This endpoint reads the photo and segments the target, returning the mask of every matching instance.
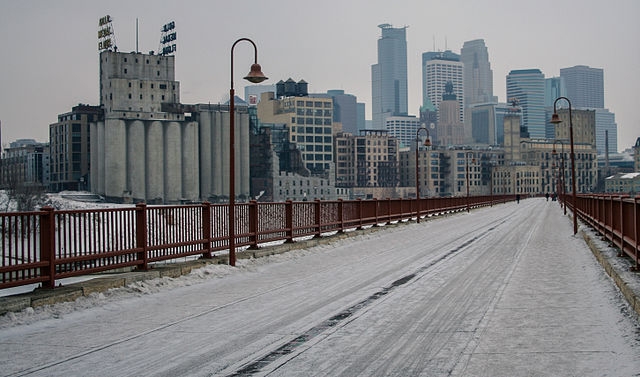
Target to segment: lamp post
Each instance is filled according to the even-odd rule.
[[[465,153],[466,174],[466,207],[468,213],[470,211],[469,198],[469,171],[468,156],[470,153],[473,157],[473,152],[469,151]],[[475,163],[475,158],[472,158],[472,163]]]
[[[230,87],[229,116],[230,121],[229,132],[230,147],[229,166],[229,258],[229,265],[234,266],[236,261],[235,250],[235,121],[234,117],[235,109],[235,103],[234,99],[235,95],[233,76],[233,66],[234,48],[239,42],[244,41],[250,42],[254,49],[254,62],[251,66],[249,74],[243,78],[252,83],[259,83],[264,81],[268,78],[262,72],[257,57],[258,56],[256,44],[251,40],[247,38],[240,38],[234,42],[231,48],[231,83]]]
[[[566,216],[566,206],[564,202],[564,170],[565,161],[564,160],[564,141],[559,139],[554,141],[554,146],[553,149],[552,154],[556,155],[557,151],[555,147],[555,144],[558,143],[561,145],[560,162],[558,170],[558,180],[557,184],[558,190],[558,200],[560,204],[564,209],[564,213]]]
[[[417,220],[416,218],[417,223],[420,223],[420,197],[419,174],[419,134],[421,130],[425,130],[427,134],[427,137],[422,145],[426,147],[431,146],[430,136],[428,130],[424,125],[417,129],[416,136],[416,148],[415,153],[416,167],[415,171],[416,185],[417,212]]]
[[[574,235],[577,234],[577,219],[576,196],[576,179],[575,164],[574,141],[573,135],[572,116],[572,109],[570,100],[566,97],[561,96],[557,98],[554,102],[554,112],[550,121],[550,123],[554,124],[558,124],[562,122],[557,114],[556,105],[559,100],[562,99],[566,100],[569,106],[569,124],[570,146],[571,173],[572,175],[572,194],[573,218],[573,225]]]

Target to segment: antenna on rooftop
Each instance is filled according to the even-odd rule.
[[[136,18],[136,41],[135,39],[136,47],[136,53],[140,52],[139,51],[138,43],[139,39],[138,34],[138,18]]]

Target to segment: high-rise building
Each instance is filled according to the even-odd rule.
[[[445,146],[458,145],[464,144],[465,138],[464,125],[460,119],[459,112],[459,102],[453,90],[453,84],[449,81],[445,86],[445,91],[442,99],[439,105],[438,114],[439,119],[436,127],[438,139],[437,138],[438,144]]]
[[[610,154],[614,154],[618,152],[617,136],[617,125],[615,121],[615,114],[606,109],[597,108],[595,109],[596,135],[596,146],[598,154],[604,154],[607,149],[608,144],[608,151]]]
[[[396,28],[389,24],[382,24],[378,26],[382,33],[381,37],[378,41],[378,62],[372,66],[372,111],[373,129],[384,129],[385,118],[389,116],[403,116],[408,114],[408,91],[406,27]]]
[[[566,87],[566,95],[571,101],[572,107],[577,108],[604,108],[604,90],[603,69],[590,67],[582,65],[560,69],[560,76],[563,80]]]
[[[461,123],[464,122],[464,100],[465,96],[463,79],[464,75],[463,63],[460,60],[460,56],[450,51],[442,52],[427,52],[422,54],[423,90],[423,105],[428,103],[427,99],[438,109],[445,93],[445,87],[448,82],[451,82],[453,86],[453,93],[456,97],[458,102],[459,119]]]
[[[552,109],[554,101],[559,97],[563,96],[567,97],[566,88],[564,82],[564,78],[560,77],[545,78],[545,107]]]
[[[460,60],[464,65],[464,73],[463,80],[464,84],[465,102],[466,106],[479,103],[497,102],[497,98],[493,97],[493,74],[489,60],[488,50],[483,39],[478,39],[464,42],[460,56]]]
[[[472,140],[474,144],[496,145],[497,135],[497,131],[496,122],[497,118],[496,113],[497,103],[485,103],[487,104],[478,103],[467,107],[467,114],[471,119],[472,127]]]
[[[596,142],[598,154],[605,154],[606,135],[608,134],[608,148],[610,153],[617,153],[617,125],[615,122],[615,114],[610,112],[605,108],[604,93],[604,79],[603,69],[597,68],[593,68],[583,65],[579,65],[572,67],[560,69],[560,75],[566,87],[566,97],[569,98],[574,109],[596,109]]]
[[[523,126],[526,127],[531,138],[545,138],[547,121],[545,117],[545,78],[543,73],[538,69],[525,69],[521,70],[513,70],[506,76],[506,89],[507,99],[510,103],[515,98],[522,110],[522,116]]]
[[[342,125],[342,131],[354,134],[358,134],[358,122],[357,97],[351,94],[347,94],[342,90],[335,90],[328,90],[326,94],[329,97],[333,99],[333,105],[334,123],[338,123]],[[321,96],[317,94],[313,96]]]
[[[634,152],[634,171],[636,172],[640,172],[640,137],[638,137],[633,148]]]
[[[416,133],[421,124],[419,118],[415,116],[391,116],[386,118],[385,124],[385,128],[388,132],[389,136],[397,139],[400,147],[409,147],[415,143]]]

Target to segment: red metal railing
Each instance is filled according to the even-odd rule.
[[[37,283],[53,288],[59,279],[128,267],[146,270],[151,263],[197,255],[210,259],[215,251],[228,250],[228,205],[204,203],[197,205],[169,206],[149,206],[141,204],[128,208],[61,211],[46,206],[39,211],[0,214],[0,229],[2,261],[0,267],[0,289]],[[514,196],[475,196],[477,197],[438,198],[406,199],[327,201],[268,203],[249,202],[235,205],[235,239],[237,247],[257,248],[268,242],[293,242],[295,238],[313,236],[359,228],[415,218],[420,207],[420,216],[466,209],[467,205],[474,207],[513,200]]]
[[[640,271],[639,250],[639,242],[640,212],[639,197],[603,195],[578,195],[576,199],[576,205],[579,217],[594,228],[619,249],[621,254],[625,254],[633,260],[634,263],[633,270]],[[571,207],[570,200],[566,203]]]

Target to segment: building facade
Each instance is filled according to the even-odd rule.
[[[398,139],[391,136],[388,132],[380,130],[366,130],[357,135],[353,135],[349,133],[338,133],[335,139],[336,149],[336,187],[341,188],[387,187],[398,187],[400,182],[398,166],[398,156],[399,152]]]
[[[445,90],[441,101],[438,110],[437,137],[436,141],[438,145],[446,146],[461,145],[466,142],[464,124],[460,119],[460,104],[454,91],[453,85],[450,81],[445,84]]]
[[[90,168],[90,124],[103,120],[103,111],[101,107],[80,104],[73,107],[71,112],[58,115],[58,122],[49,125],[50,176],[49,189],[54,192],[66,190],[89,190],[91,182],[89,178]]]
[[[527,128],[528,132],[532,138],[544,138],[546,135],[546,129],[547,121],[545,118],[545,78],[543,73],[538,69],[526,69],[522,70],[513,70],[507,75],[506,82],[506,94],[509,101],[516,98],[522,110],[522,116],[523,126]]]
[[[311,175],[323,177],[329,179],[334,176],[333,145],[333,99],[326,97],[288,97],[276,98],[274,92],[263,93],[258,106],[258,117],[262,123],[285,124],[289,131],[289,140],[302,152],[302,158],[306,168],[310,171]]]
[[[121,53],[103,50],[100,54],[100,105],[104,111],[104,119],[91,124],[90,136],[91,166],[91,191],[104,196],[110,201],[121,202],[176,203],[205,200],[222,201],[229,199],[229,160],[230,150],[229,129],[229,105],[181,105],[179,94],[179,82],[175,80],[175,57],[136,53]],[[250,119],[246,103],[237,98],[235,109],[235,196],[241,200],[249,197],[249,129]]]
[[[463,74],[463,82],[465,97],[464,103],[468,106],[473,104],[482,103],[497,102],[497,98],[493,96],[493,73],[490,64],[488,50],[483,39],[477,39],[464,42],[460,56],[460,60],[463,64],[464,69]]]
[[[423,88],[423,103],[427,103],[427,99],[439,110],[440,104],[446,89],[446,84],[450,82],[453,86],[453,94],[455,94],[459,109],[459,121],[464,124],[465,105],[464,100],[465,96],[464,77],[464,65],[460,60],[460,56],[450,51],[443,52],[427,52],[422,54]]]
[[[384,121],[389,116],[404,116],[408,114],[408,89],[407,56],[406,27],[396,28],[389,24],[383,24],[379,25],[382,34],[377,43],[377,54],[378,62],[371,67],[372,83],[372,111],[373,129],[384,129]]]
[[[421,122],[419,118],[414,116],[392,116],[385,119],[385,128],[391,138],[393,137],[397,139],[400,147],[408,147],[415,144],[416,134],[417,130],[421,127]]]
[[[566,95],[571,101],[573,108],[588,108],[592,109],[605,107],[604,94],[604,78],[603,69],[597,68],[593,68],[583,65],[579,65],[572,67],[560,69],[560,76],[563,80],[566,90]]]
[[[44,190],[48,187],[50,171],[49,152],[49,147],[48,143],[39,143],[32,139],[20,139],[10,143],[8,148],[3,149],[0,161],[0,188],[7,190],[21,190],[28,187],[35,187],[40,190]]]
[[[640,137],[638,137],[633,148],[634,154],[634,166],[635,172],[640,172]]]

